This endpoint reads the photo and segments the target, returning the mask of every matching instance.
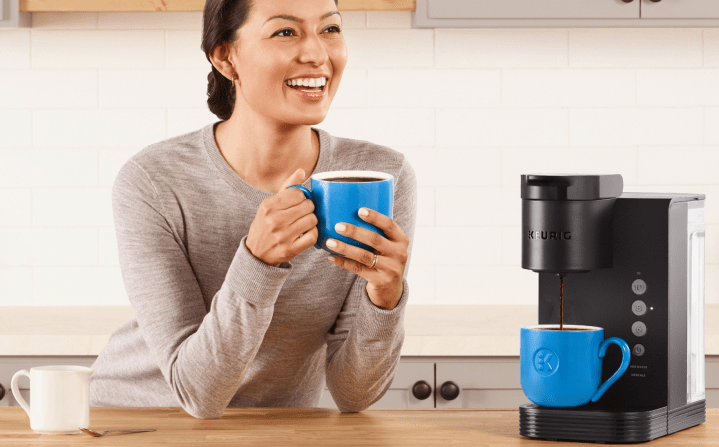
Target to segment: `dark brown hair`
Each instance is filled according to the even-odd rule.
[[[247,19],[252,5],[252,0],[206,0],[203,15],[203,33],[201,47],[209,61],[209,55],[214,48],[224,42],[235,42],[237,30],[243,26]],[[207,101],[210,111],[223,121],[229,119],[234,109],[235,99],[232,82],[219,72],[213,65],[211,71],[208,75]],[[334,0],[336,6],[338,0]]]

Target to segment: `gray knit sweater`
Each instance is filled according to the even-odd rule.
[[[252,187],[237,176],[221,155],[214,138],[214,125],[149,146],[131,158],[120,171],[114,183],[112,197],[120,263],[124,284],[136,317],[116,330],[94,364],[90,384],[91,406],[180,407],[197,418],[219,418],[226,407],[316,407],[326,383],[341,412],[362,411],[383,396],[395,374],[404,337],[403,316],[409,289],[405,278],[403,295],[395,309],[389,311],[374,306],[368,298],[365,279],[329,263],[326,252],[311,247],[280,267],[269,266],[251,255],[244,242],[260,203],[271,194]],[[395,176],[394,219],[409,238],[411,251],[416,215],[416,179],[413,169],[400,152],[368,142],[334,137],[319,129],[320,155],[314,172],[357,169],[388,172]]]

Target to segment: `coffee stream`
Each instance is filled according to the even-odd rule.
[[[563,287],[564,277],[561,273],[560,276],[560,331],[563,330]]]

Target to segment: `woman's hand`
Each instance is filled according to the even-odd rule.
[[[335,230],[344,236],[354,239],[367,245],[376,250],[378,256],[373,268],[369,268],[375,257],[375,253],[332,239],[327,240],[328,248],[347,257],[329,256],[330,261],[336,265],[357,274],[368,281],[367,292],[371,301],[378,307],[390,310],[397,306],[403,292],[403,277],[408,254],[409,239],[394,220],[376,211],[361,207],[358,214],[363,220],[383,230],[387,238],[367,229],[346,223],[339,223],[335,226]],[[334,240],[336,246],[331,245]]]
[[[315,244],[318,237],[317,219],[314,213],[314,203],[306,198],[300,189],[286,189],[290,186],[303,183],[305,173],[303,169],[297,169],[283,184],[277,194],[266,199],[260,204],[254,220],[250,227],[246,241],[246,245],[251,254],[266,264],[277,266],[292,259],[297,255]]]

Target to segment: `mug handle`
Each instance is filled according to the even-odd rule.
[[[622,351],[622,361],[620,366],[614,374],[602,384],[594,395],[591,400],[593,402],[597,402],[610,386],[621,376],[627,371],[630,362],[631,352],[627,343],[623,340],[617,337],[610,337],[602,342],[599,347],[599,358],[604,359],[608,345],[612,343],[618,345]]]
[[[312,196],[310,191],[305,187],[301,185],[293,185],[288,187],[288,189],[297,189],[301,190],[307,199],[312,200]]]
[[[19,377],[24,375],[30,379],[30,373],[26,370],[20,370],[14,374],[11,380],[11,387],[13,395],[17,402],[21,405],[24,410],[30,418],[30,408],[29,404],[25,401],[20,392],[18,385],[18,381]]]

